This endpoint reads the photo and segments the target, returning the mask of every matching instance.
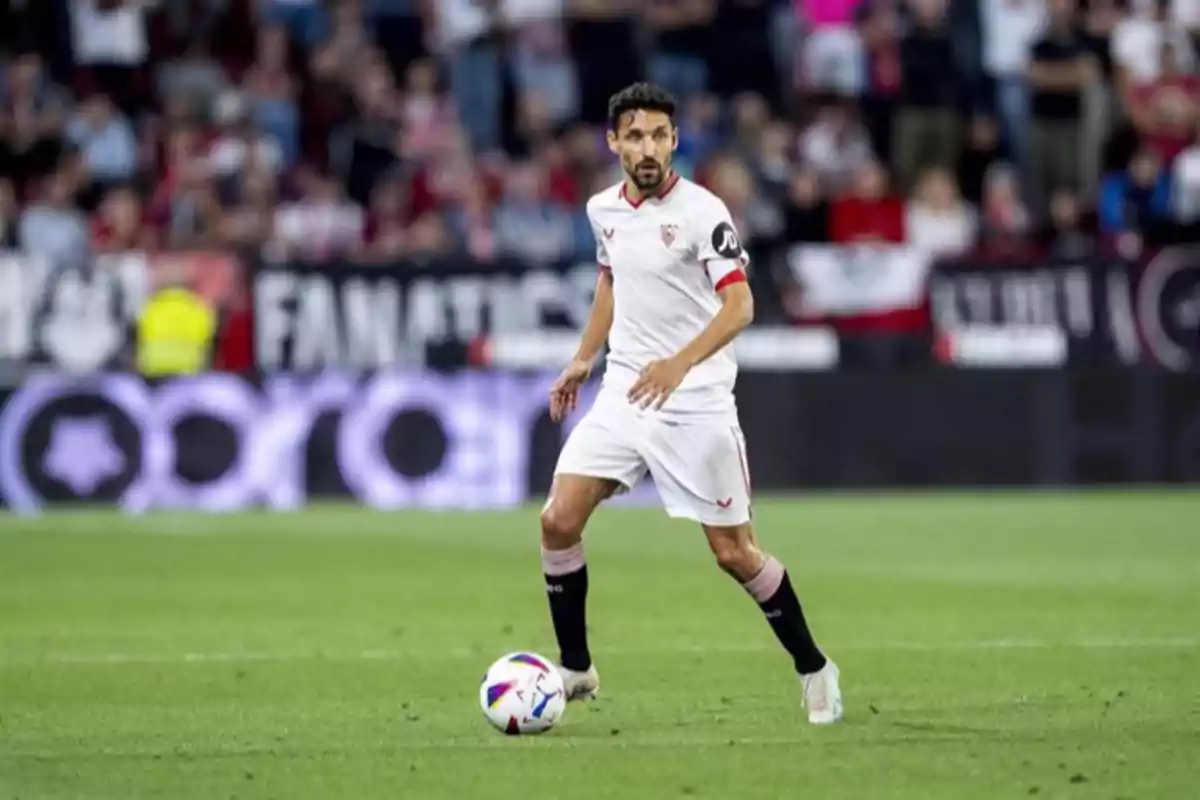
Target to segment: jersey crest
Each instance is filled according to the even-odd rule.
[[[669,248],[674,242],[677,237],[679,230],[679,226],[672,224],[663,224],[661,227],[661,235],[664,245]]]

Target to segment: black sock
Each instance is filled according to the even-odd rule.
[[[777,589],[765,599],[759,600],[757,595],[762,590],[758,576],[745,586],[756,598],[777,638],[793,659],[797,672],[804,674],[817,672],[825,666],[826,658],[817,646],[808,627],[802,608],[787,573],[775,559],[770,558],[760,574],[765,579],[770,579],[771,571],[776,570],[781,573]]]
[[[560,652],[560,663],[567,669],[574,671],[587,671],[591,665],[591,658],[587,642],[586,619],[586,599],[588,587],[588,576],[586,564],[573,571],[559,575],[544,574],[551,615]]]

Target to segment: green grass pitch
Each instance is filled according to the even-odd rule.
[[[108,512],[62,513],[31,520],[0,516],[0,800],[66,798],[281,799],[677,798],[1160,798],[1200,798],[1200,492],[1140,493],[845,495],[763,502],[755,512],[763,544],[788,564],[820,640],[841,665],[848,712],[843,725],[814,729],[803,720],[797,683],[754,603],[713,565],[699,531],[656,510],[603,509],[589,531],[591,638],[604,685],[596,703],[570,706],[561,726],[543,737],[507,738],[487,727],[477,705],[478,681],[492,659],[511,649],[555,655],[537,559],[536,507],[495,514],[378,513],[326,507],[291,515],[153,515],[130,519]]]

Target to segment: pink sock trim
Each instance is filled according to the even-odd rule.
[[[785,572],[783,565],[772,556],[768,558],[761,570],[754,578],[744,584],[746,591],[760,604],[770,599],[777,591],[783,580]]]
[[[542,548],[541,553],[541,561],[544,574],[551,576],[559,576],[576,572],[585,566],[586,561],[584,553],[583,543],[579,542],[575,545],[564,550],[553,551]]]

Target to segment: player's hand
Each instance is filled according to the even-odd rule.
[[[645,409],[650,408],[659,409],[682,382],[688,371],[688,367],[685,363],[674,358],[652,361],[641,372],[628,394],[629,401]]]
[[[579,389],[589,376],[592,368],[591,363],[579,360],[575,360],[564,369],[550,390],[550,416],[553,421],[558,422],[575,409],[578,402]]]

